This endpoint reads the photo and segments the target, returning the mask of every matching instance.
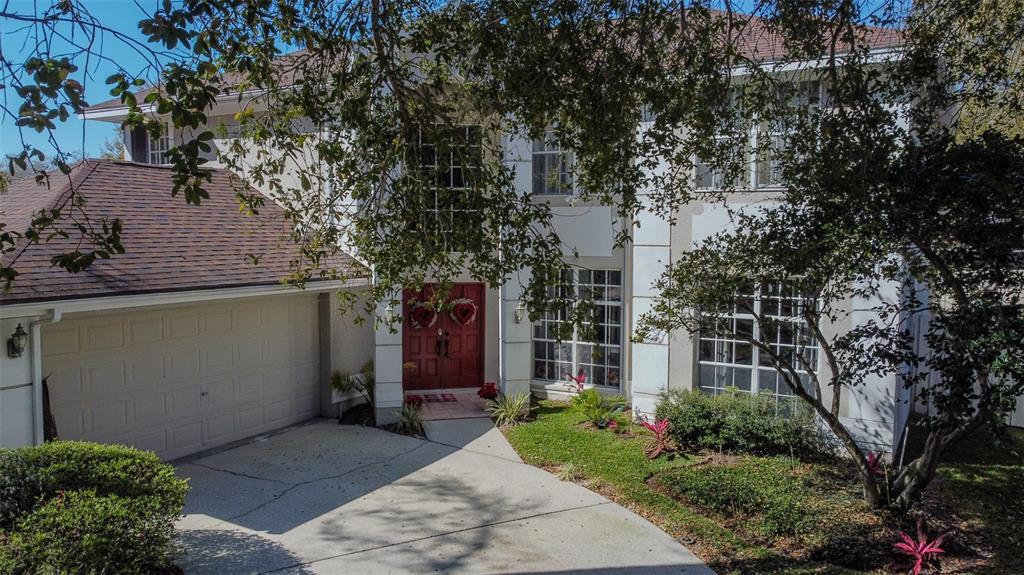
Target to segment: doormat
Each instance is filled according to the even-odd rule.
[[[416,394],[409,394],[405,395],[405,401],[408,402],[423,403],[421,402],[429,403],[458,402],[454,394],[446,393],[442,393],[440,394],[424,394],[420,395]]]

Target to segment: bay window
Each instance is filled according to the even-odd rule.
[[[547,312],[533,325],[534,369],[534,380],[565,383],[568,374],[575,375],[582,370],[590,384],[617,387],[621,384],[623,325],[622,302],[622,272],[618,270],[566,270],[558,281],[548,284],[549,297],[562,303],[564,308],[586,301],[592,301],[594,312],[593,319],[585,325],[584,330],[567,328],[567,309]]]

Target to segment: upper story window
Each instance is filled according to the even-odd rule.
[[[572,153],[563,149],[554,139],[551,134],[547,134],[543,140],[534,140],[532,148],[532,194],[537,195],[569,195],[573,193],[573,183],[571,169],[573,158]]]
[[[769,393],[778,397],[793,396],[792,391],[774,367],[770,355],[750,343],[747,339],[766,342],[772,353],[793,367],[805,387],[810,385],[810,373],[818,371],[819,346],[805,326],[801,315],[806,306],[814,305],[813,299],[795,291],[792,285],[786,282],[773,282],[756,286],[752,284],[745,288],[736,296],[733,309],[726,317],[720,330],[701,333],[699,339],[699,387],[703,392],[715,394],[731,387],[749,393]]]
[[[133,128],[130,133],[130,153],[132,161],[136,162],[161,165],[169,163],[169,151],[173,146],[173,139],[170,134],[170,130],[165,125],[165,131],[158,137],[154,137],[143,127]]]
[[[421,199],[426,228],[448,234],[457,229],[464,229],[471,232],[475,214],[480,212],[478,189],[483,159],[482,128],[478,125],[465,125],[450,127],[431,125],[413,127],[407,135],[406,175],[418,179],[423,195]]]
[[[730,186],[736,189],[778,189],[785,186],[782,167],[783,152],[788,144],[787,138],[788,128],[778,122],[755,122],[748,132],[742,135],[731,147],[733,159],[739,162],[739,168],[728,172],[736,174]],[[783,85],[779,97],[779,103],[793,110],[812,111],[820,107],[823,97],[821,82],[815,81],[802,81]],[[726,170],[719,166],[713,166],[697,157],[695,164],[695,188],[706,190],[726,189]],[[716,138],[722,146],[728,138],[721,136]],[[730,91],[730,100],[736,102],[735,92]]]

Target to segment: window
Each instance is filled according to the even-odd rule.
[[[534,325],[534,379],[545,381],[566,381],[566,374],[577,374],[581,369],[586,375],[587,381],[596,385],[618,387],[621,382],[622,348],[622,272],[618,270],[566,270],[558,282],[548,286],[550,298],[569,304],[592,298],[594,307],[594,320],[586,327],[593,328],[595,341],[587,341],[578,330],[572,330],[571,339],[563,340],[558,337],[567,323],[566,311],[546,312]]]
[[[804,362],[817,373],[819,350],[817,342],[810,334],[801,317],[804,306],[814,305],[812,299],[794,291],[791,285],[785,282],[772,282],[758,287],[750,286],[737,295],[733,307],[720,329],[710,333],[702,333],[699,339],[699,386],[703,392],[717,394],[730,387],[752,393],[766,392],[779,397],[793,396],[792,391],[772,365],[769,354],[762,352],[755,346],[743,340],[746,336],[756,341],[766,341],[774,353],[794,367],[804,386],[810,386],[810,377]],[[756,320],[755,315],[764,319],[763,323]]]
[[[532,176],[533,180],[532,189],[534,195],[568,195],[573,193],[573,184],[571,171],[572,157],[571,152],[562,150],[549,134],[543,140],[533,141],[532,164]]]
[[[465,125],[449,128],[439,125],[414,127],[408,136],[407,175],[418,179],[424,192],[422,210],[426,219],[425,228],[438,231],[447,235],[457,229],[472,230],[467,224],[477,221],[475,214],[479,214],[478,197],[476,193],[483,158],[481,126],[477,125]]]
[[[169,129],[165,126],[164,132],[158,137],[149,136],[148,143],[148,163],[161,165],[169,163],[169,159],[168,152],[172,145],[172,141]]]
[[[781,153],[787,144],[787,128],[777,122],[762,122],[754,127],[746,134],[741,134],[740,141],[733,144],[731,148],[732,160],[741,162],[736,179],[730,184],[733,189],[744,189],[750,187],[758,189],[777,189],[785,186],[782,170]],[[821,105],[823,91],[819,81],[802,81],[782,85],[778,103],[793,110],[815,110]],[[695,188],[701,190],[718,190],[726,187],[725,171],[721,165],[713,166],[699,158],[695,158]],[[735,90],[729,90],[729,98],[732,106],[737,109],[739,105]],[[725,146],[728,138],[724,135],[715,138],[717,145]]]

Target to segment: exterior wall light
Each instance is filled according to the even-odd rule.
[[[14,332],[7,342],[8,346],[8,356],[12,358],[20,358],[26,347],[28,340],[28,335],[19,322]]]
[[[523,301],[519,300],[516,307],[514,311],[514,315],[515,323],[522,323],[525,317],[526,313],[526,307]]]

